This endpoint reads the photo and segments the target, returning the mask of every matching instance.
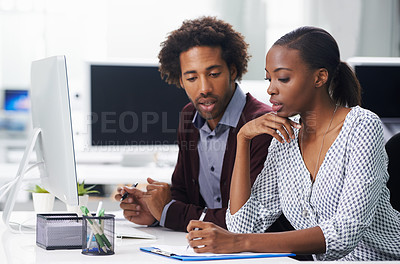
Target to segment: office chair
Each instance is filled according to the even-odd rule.
[[[390,140],[385,144],[386,151],[388,155],[389,161],[388,167],[389,179],[387,183],[387,186],[390,191],[390,200],[392,205],[394,209],[400,211],[400,194],[399,190],[400,184],[400,132],[390,138]]]

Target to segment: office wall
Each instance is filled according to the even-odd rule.
[[[219,15],[212,11],[211,1],[205,0],[199,5],[197,1],[192,0],[182,1],[178,0],[162,1],[152,0],[140,1],[118,0],[72,0],[68,1],[60,0],[45,1],[42,5],[21,7],[16,4],[22,0],[15,0],[14,5],[8,6],[5,10],[2,4],[5,0],[0,0],[0,23],[0,40],[1,44],[0,59],[0,87],[4,89],[12,87],[27,88],[29,84],[30,61],[48,56],[63,54],[67,56],[71,87],[83,85],[82,81],[85,73],[84,61],[91,60],[123,59],[127,60],[140,58],[155,59],[159,49],[159,44],[168,32],[179,26],[183,20],[203,15]],[[34,3],[38,1],[30,0]]]
[[[361,13],[362,14],[360,32],[356,54],[359,56],[387,56],[396,57],[400,56],[400,45],[399,41],[400,37],[400,1],[396,0],[386,0],[380,1],[368,0],[364,0]]]
[[[399,37],[400,31],[400,24],[399,19],[400,9],[399,0],[354,0],[350,1],[346,0],[327,1],[323,0],[310,0],[305,2],[307,2],[308,18],[309,24],[320,26],[325,28],[335,37],[338,42],[341,52],[342,59],[346,60],[350,57],[357,56],[380,57],[396,57],[400,55]]]
[[[311,25],[320,26],[328,30],[338,41],[344,60],[353,56],[399,56],[399,0],[267,0],[254,0],[250,1],[238,0],[171,0],[167,1],[151,0],[142,1],[120,0],[54,0],[50,1],[38,0],[0,0],[0,89],[11,88],[29,88],[30,66],[31,61],[47,56],[63,54],[67,56],[71,90],[79,91],[85,88],[85,60],[126,60],[145,59],[156,60],[160,43],[170,31],[178,27],[184,19],[194,18],[203,15],[212,15],[224,19],[245,35],[246,39],[250,44],[250,52],[253,56],[249,65],[249,72],[243,78],[248,80],[261,79],[264,74],[264,57],[267,50],[277,38],[296,27],[303,25]]]

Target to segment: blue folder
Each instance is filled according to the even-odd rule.
[[[141,247],[140,250],[144,252],[155,254],[174,259],[184,261],[197,261],[218,260],[237,259],[260,258],[281,257],[296,256],[292,253],[261,253],[252,255],[240,254],[223,254],[211,256],[200,256],[202,255],[194,256],[178,255],[173,253],[164,251],[159,249],[155,247]]]

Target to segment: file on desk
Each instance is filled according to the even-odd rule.
[[[125,238],[129,238],[150,239],[155,239],[157,238],[153,235],[145,232],[136,227],[135,226],[134,224],[127,221],[116,221],[115,229],[116,237]]]

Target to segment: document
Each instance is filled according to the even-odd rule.
[[[131,222],[124,218],[122,209],[111,213],[115,215],[115,231],[116,237],[124,238],[128,238],[149,239],[156,239],[156,236],[153,235],[139,229],[146,229],[147,227],[139,225],[136,224]]]
[[[153,235],[141,230],[134,224],[128,221],[116,221],[115,224],[115,231],[116,237],[125,238],[130,238],[149,239],[156,239],[156,236]]]

